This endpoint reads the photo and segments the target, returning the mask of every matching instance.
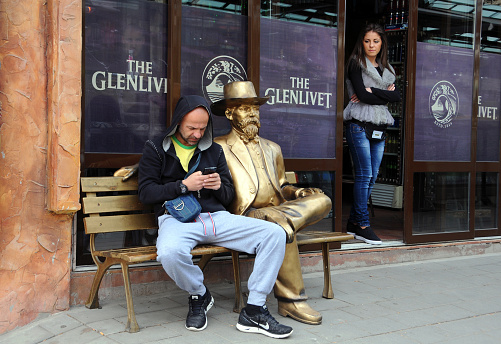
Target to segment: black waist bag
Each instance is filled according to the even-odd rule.
[[[387,125],[377,125],[366,121],[365,125],[365,129],[366,137],[370,140],[384,140],[386,136]]]
[[[367,139],[372,140],[384,140],[386,136],[387,125],[385,124],[381,125],[377,125],[373,123],[369,122],[364,122],[353,119],[352,118],[352,122],[353,122],[360,126],[364,128]]]

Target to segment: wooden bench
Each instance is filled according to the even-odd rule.
[[[99,308],[98,290],[103,277],[107,270],[113,265],[120,264],[123,275],[128,317],[126,328],[129,332],[138,332],[139,328],[135,316],[129,274],[129,265],[156,260],[156,246],[131,247],[125,248],[96,250],[96,234],[139,230],[158,229],[157,220],[151,208],[140,204],[137,193],[137,179],[133,178],[123,182],[121,177],[81,177],[81,189],[84,194],[82,198],[85,232],[90,235],[90,251],[97,268],[86,304],[86,308]],[[326,298],[333,298],[329,259],[329,242],[340,242],[353,239],[352,235],[344,233],[317,231],[303,231],[297,234],[297,242],[298,246],[321,243],[322,249],[324,280],[324,288],[322,296]],[[240,274],[239,253],[220,246],[206,245],[201,245],[194,248],[191,253],[194,256],[201,256],[198,264],[202,271],[216,254],[231,252],[233,268],[235,289],[235,296],[234,311],[238,313],[244,305]]]
[[[85,233],[90,235],[90,249],[93,260],[97,266],[89,296],[86,303],[86,307],[91,309],[99,307],[98,290],[105,272],[113,265],[120,263],[123,275],[128,317],[126,328],[129,332],[138,332],[139,328],[135,315],[132,298],[131,286],[129,276],[129,265],[155,260],[157,255],[155,246],[134,247],[115,249],[96,250],[96,234],[104,233],[123,232],[137,230],[158,229],[156,217],[151,208],[140,204],[137,193],[137,178],[122,182],[122,177],[81,177],[81,188],[84,195],[82,199],[84,218]],[[208,245],[201,245],[194,248],[190,253],[194,256],[201,256],[198,265],[203,270],[214,255],[227,252],[231,253],[233,265],[235,288],[235,300],[234,311],[239,312],[243,304],[243,299],[241,289],[239,263],[239,253],[223,247]]]

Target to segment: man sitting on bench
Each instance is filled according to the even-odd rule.
[[[249,295],[246,307],[242,309],[236,327],[243,332],[261,333],[274,338],[286,338],[292,333],[292,328],[278,323],[268,311],[265,304],[267,295],[271,292],[284,257],[286,237],[284,230],[276,224],[252,218],[230,214],[226,208],[234,198],[235,190],[222,147],[213,141],[211,112],[205,98],[198,96],[185,96],[180,98],[174,111],[172,123],[165,136],[153,141],[149,140],[145,144],[139,165],[138,190],[140,201],[145,204],[153,204],[158,218],[157,258],[167,273],[179,287],[189,293],[189,310],[186,321],[186,328],[195,331],[203,330],[207,325],[206,313],[215,301],[203,282],[203,274],[199,267],[193,264],[190,252],[197,244],[212,244],[238,251],[256,255],[253,271],[248,280]],[[202,207],[201,214],[192,222],[181,222],[177,220],[163,208],[163,203],[188,193],[193,193]],[[195,172],[185,177],[190,168],[195,165],[199,155],[200,160]],[[216,167],[215,171],[205,175],[201,172],[208,167]]]
[[[210,106],[214,115],[226,116],[231,123],[232,128],[229,133],[213,140],[222,146],[233,178],[236,195],[228,208],[231,213],[266,220],[278,224],[287,231],[288,241],[284,261],[278,275],[274,291],[278,301],[278,313],[308,324],[321,324],[322,315],[310,307],[306,302],[306,297],[295,233],[306,227],[323,219],[329,212],[332,206],[330,198],[317,188],[299,188],[287,183],[282,153],[279,145],[258,136],[260,124],[259,117],[259,106],[267,101],[268,97],[258,98],[251,81],[237,81],[224,85],[224,98]]]

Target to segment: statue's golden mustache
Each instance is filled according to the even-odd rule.
[[[259,129],[260,127],[260,123],[259,119],[251,117],[252,118],[245,118],[239,122],[239,126],[242,128],[247,127],[245,126],[252,125],[250,124],[257,126]]]

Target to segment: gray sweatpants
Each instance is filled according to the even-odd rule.
[[[196,222],[184,223],[179,222],[170,215],[164,215],[158,218],[159,228],[157,242],[157,259],[162,265],[166,272],[180,288],[193,295],[204,295],[206,290],[203,282],[204,278],[201,269],[193,263],[190,251],[198,244],[212,244],[247,253],[256,255],[253,270],[248,281],[249,296],[247,303],[259,306],[264,305],[267,295],[271,292],[284,257],[286,241],[285,231],[279,226],[273,223],[262,220],[232,214],[226,211],[220,211],[215,213],[202,213]]]

